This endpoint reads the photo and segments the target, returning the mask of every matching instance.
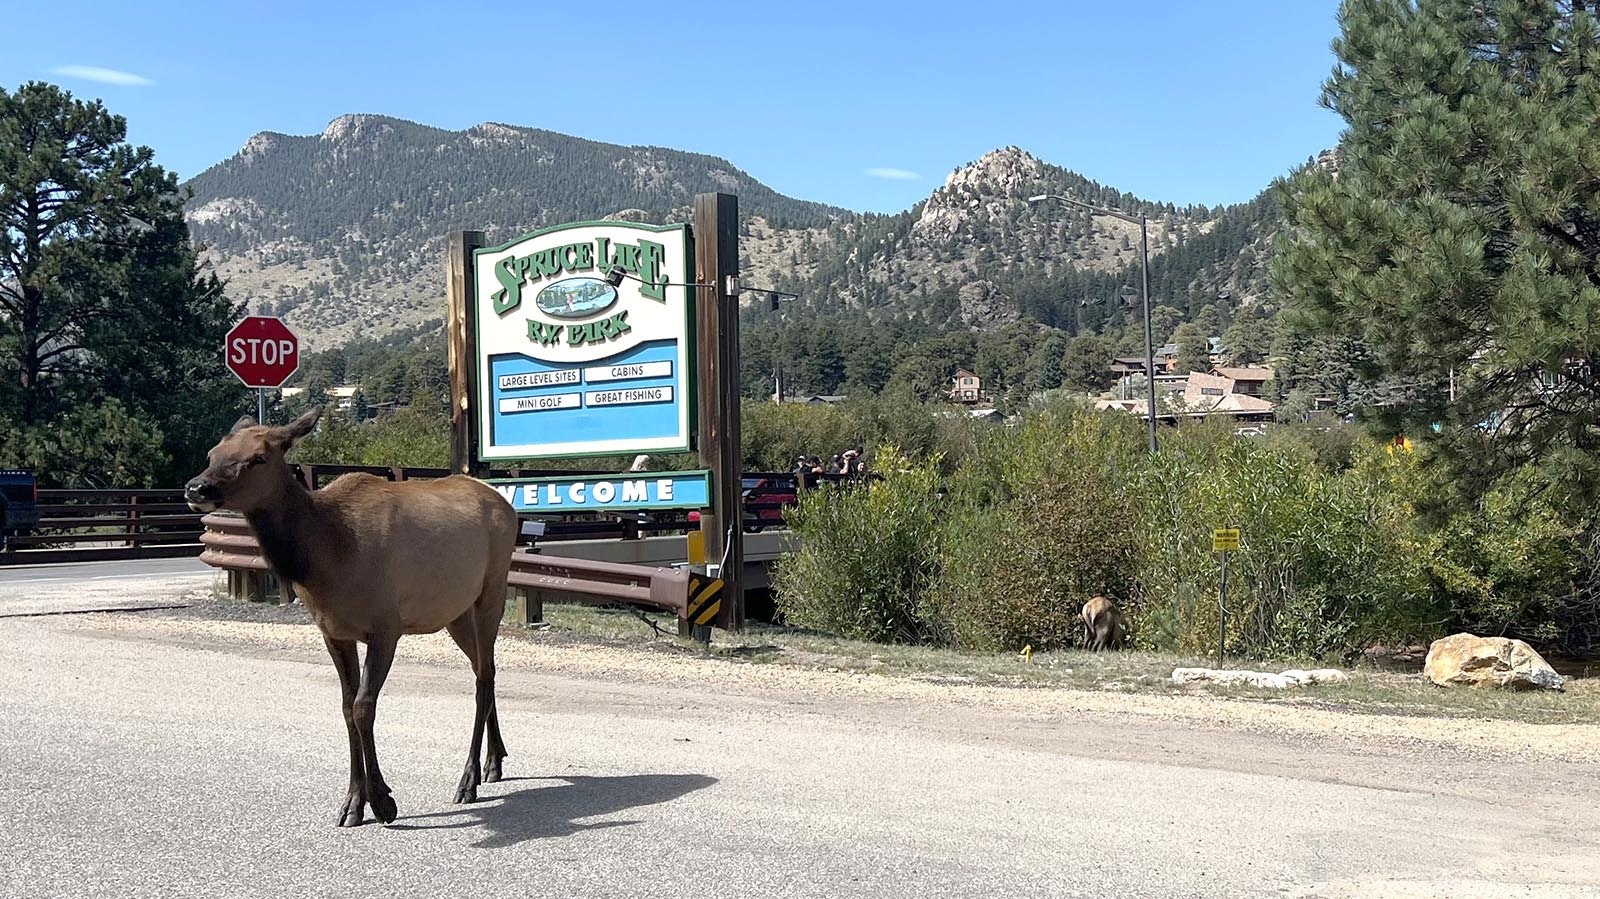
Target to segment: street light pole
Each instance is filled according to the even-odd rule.
[[[1156,397],[1154,383],[1154,368],[1150,297],[1149,290],[1147,217],[1142,214],[1136,217],[1120,211],[1087,203],[1070,197],[1048,194],[1042,194],[1027,198],[1030,204],[1051,200],[1055,200],[1078,206],[1096,214],[1108,216],[1139,225],[1141,238],[1141,267],[1147,389],[1147,426],[1149,451],[1154,454],[1158,448],[1156,432]]]
[[[1148,267],[1148,242],[1146,218],[1142,213],[1139,218],[1141,237],[1141,258],[1142,290],[1147,376],[1147,424],[1149,451],[1153,454],[1157,452],[1156,419],[1156,396],[1154,382],[1153,342]]]

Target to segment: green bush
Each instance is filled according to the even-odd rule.
[[[1199,652],[1216,645],[1220,564],[1210,542],[1214,527],[1239,527],[1242,532],[1242,548],[1230,555],[1227,649],[1243,655],[1321,656],[1353,651],[1369,640],[1416,628],[1425,587],[1413,545],[1408,539],[1409,507],[1393,483],[1395,467],[1375,465],[1334,474],[1319,467],[1310,454],[1234,438],[1216,427],[1186,427],[1166,435],[1161,449],[1130,486],[1139,500],[1139,592],[1134,614],[1162,622],[1146,639],[1162,648]],[[1380,452],[1369,444],[1367,456]]]
[[[1567,509],[1564,494],[1550,485],[1545,474],[1529,467],[1507,479],[1474,507],[1456,514],[1425,538],[1428,577],[1447,607],[1445,617],[1456,627],[1480,634],[1509,636],[1573,651],[1591,650],[1600,640],[1600,597],[1594,524],[1586,509]]]
[[[776,605],[790,623],[854,638],[884,642],[944,642],[943,629],[930,598],[941,565],[939,477],[934,462],[911,464],[891,447],[880,452],[877,459],[885,477],[868,487],[831,487],[806,492],[790,515],[790,523],[802,542],[802,549],[778,562],[773,573]]]
[[[946,524],[944,563],[938,593],[940,609],[956,645],[976,649],[1057,648],[1076,642],[1081,631],[1078,614],[1084,602],[1095,594],[1127,597],[1133,586],[1136,509],[1118,477],[1141,450],[1140,436],[1125,416],[1096,413],[1077,403],[1062,403],[1042,410],[1013,427],[994,432],[981,439],[972,458],[955,476],[951,515]]]
[[[1353,652],[1373,640],[1402,638],[1426,631],[1441,613],[1427,576],[1428,549],[1415,526],[1413,499],[1425,488],[1415,460],[1362,439],[1351,449],[1349,465],[1302,442],[1240,440],[1220,425],[1202,423],[1164,432],[1160,453],[1148,455],[1137,420],[1063,401],[1032,410],[1020,423],[976,434],[969,458],[944,480],[948,493],[939,499],[936,460],[906,465],[870,492],[815,494],[804,501],[793,521],[805,548],[778,569],[778,603],[795,623],[865,639],[941,643],[986,650],[1070,646],[1078,641],[1080,605],[1097,592],[1113,596],[1128,610],[1139,646],[1199,653],[1215,647],[1221,567],[1210,543],[1214,527],[1241,527],[1244,545],[1230,557],[1228,650],[1244,656],[1326,656]]]

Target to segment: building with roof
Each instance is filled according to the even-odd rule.
[[[1219,369],[1209,373],[1192,372],[1180,381],[1157,378],[1157,419],[1173,422],[1183,419],[1224,416],[1239,422],[1271,422],[1275,416],[1275,405],[1259,396],[1262,384],[1271,379],[1271,369]],[[1143,418],[1147,416],[1148,402],[1144,399],[1127,398],[1097,401],[1096,409],[1117,409]]]
[[[958,368],[952,378],[952,386],[949,391],[948,398],[951,402],[967,404],[979,404],[987,401],[988,397],[983,388],[982,379],[975,373],[965,368]]]
[[[1258,397],[1262,395],[1266,383],[1274,379],[1274,370],[1268,367],[1246,366],[1242,367],[1214,367],[1210,373],[1232,380],[1235,384],[1233,392]]]

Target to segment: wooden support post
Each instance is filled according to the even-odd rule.
[[[531,590],[523,587],[509,587],[502,623],[526,626],[542,622],[543,596],[542,591]]]
[[[738,274],[738,204],[736,195],[709,192],[695,197],[693,228],[696,262],[695,282],[713,286],[696,288],[696,335],[699,373],[698,392],[698,447],[703,465],[711,471],[714,508],[702,512],[701,524],[708,562],[727,562],[720,574],[727,584],[718,625],[733,631],[744,627],[742,500],[742,458],[739,392],[738,297],[728,292],[729,278]]]
[[[475,302],[473,252],[487,243],[483,231],[456,231],[449,234],[446,258],[447,304],[447,358],[450,389],[451,471],[483,477],[487,468],[478,461],[478,436],[472,411],[477,402]]]
[[[127,539],[125,545],[132,547],[137,545],[136,536],[139,532],[138,495],[129,495],[130,510],[126,529]]]

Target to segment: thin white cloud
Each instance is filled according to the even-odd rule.
[[[58,66],[51,70],[51,74],[90,81],[103,84],[123,86],[150,86],[154,84],[152,80],[136,74],[102,67],[77,65]]]
[[[920,178],[919,174],[905,169],[888,167],[867,168],[864,172],[868,177],[891,180],[916,180]]]

